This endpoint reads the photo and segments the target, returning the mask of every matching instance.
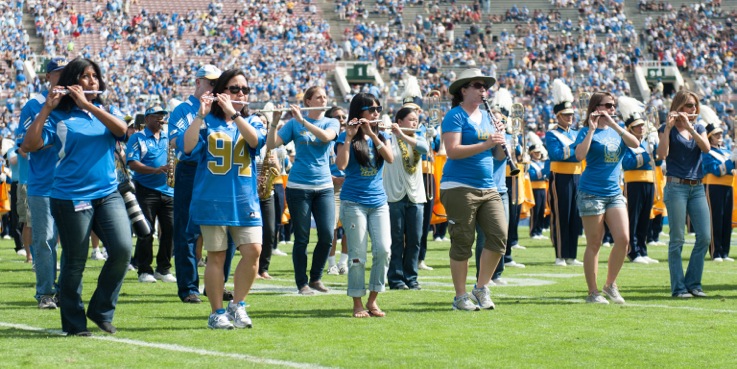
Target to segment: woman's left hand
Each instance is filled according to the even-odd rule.
[[[69,95],[74,101],[79,108],[87,110],[93,105],[87,98],[82,87],[79,85],[72,85],[67,88],[69,91]]]
[[[217,97],[218,104],[222,109],[224,113],[225,117],[230,117],[236,113],[236,110],[233,108],[232,103],[230,99],[230,95],[225,93],[219,93],[221,94],[217,94],[216,99]]]

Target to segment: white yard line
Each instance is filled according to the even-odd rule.
[[[257,364],[271,365],[304,369],[313,369],[329,368],[320,365],[265,358],[244,354],[231,353],[208,350],[174,344],[156,343],[131,339],[119,338],[111,336],[92,336],[82,339],[94,339],[98,340],[143,347],[190,354],[195,354],[203,356],[214,356],[219,358],[226,357],[238,360],[242,360]],[[55,335],[65,335],[60,331],[41,328],[20,324],[0,322],[0,327],[12,328],[22,330],[40,332]]]

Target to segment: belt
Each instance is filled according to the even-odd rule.
[[[701,179],[684,179],[676,177],[668,176],[667,175],[666,180],[666,181],[672,183],[684,184],[694,186],[699,185],[702,183]]]
[[[199,164],[195,161],[179,161],[178,164],[181,164],[189,166],[195,167]]]

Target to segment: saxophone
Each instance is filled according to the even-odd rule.
[[[274,163],[270,149],[265,153],[260,172],[259,172],[257,179],[257,192],[260,200],[265,200],[269,198],[273,190],[273,185],[275,180],[279,174],[279,171]]]
[[[167,163],[169,168],[166,174],[167,178],[167,185],[174,188],[175,184],[175,170],[178,160],[176,156],[174,144],[173,146],[172,141],[174,140],[170,140],[169,143],[168,148]]]

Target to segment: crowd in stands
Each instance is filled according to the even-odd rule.
[[[323,18],[314,1],[214,0],[199,7],[150,12],[140,1],[111,0],[73,4],[57,0],[30,0],[25,5],[35,18],[36,34],[44,38],[45,54],[71,56],[82,55],[99,61],[109,78],[107,99],[116,102],[124,113],[141,112],[151,98],[163,101],[185,98],[192,90],[194,70],[203,63],[214,63],[226,69],[238,65],[259,78],[250,82],[255,91],[250,100],[292,101],[310,85],[324,85],[330,98],[340,102],[351,95],[339,97],[327,77],[333,62],[343,60],[375,61],[379,71],[390,76],[380,93],[391,102],[400,102],[406,74],[417,75],[422,91],[438,90],[444,92],[456,76],[453,67],[479,66],[485,73],[496,76],[500,87],[505,87],[530,103],[529,119],[541,128],[550,121],[549,86],[554,78],[563,78],[576,91],[608,90],[620,95],[632,92],[626,75],[639,60],[653,59],[679,66],[680,70],[692,72],[698,86],[710,100],[728,95],[736,87],[734,67],[734,13],[725,13],[718,0],[695,4],[648,16],[641,35],[625,14],[622,0],[552,0],[548,9],[530,9],[524,5],[488,12],[489,1],[335,0],[336,17],[350,21],[340,40],[330,38],[330,16]],[[2,49],[10,71],[29,49],[11,41],[28,37],[20,27],[20,10],[15,16],[3,13],[2,45],[12,44],[15,50]],[[16,97],[3,107],[6,115],[17,111],[28,92],[39,91],[40,84],[24,82]],[[2,74],[4,91],[20,83]],[[563,8],[579,9],[577,17],[560,16]],[[402,18],[409,7],[423,10],[411,19]],[[647,10],[653,2],[642,1],[639,8]],[[672,7],[665,1],[663,11]],[[717,112],[726,116],[726,108]]]

